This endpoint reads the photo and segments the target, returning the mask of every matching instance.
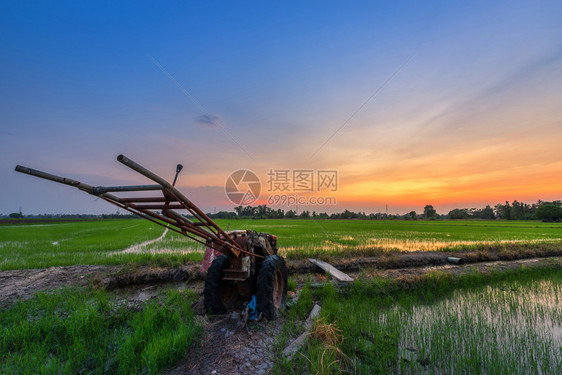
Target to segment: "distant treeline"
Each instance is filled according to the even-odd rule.
[[[328,213],[305,210],[299,213],[293,210],[274,209],[266,205],[250,206],[236,206],[233,211],[221,211],[207,214],[210,218],[225,219],[290,219],[294,218],[307,219],[350,219],[373,220],[413,220],[424,219],[428,220],[447,219],[482,219],[529,220],[560,221],[562,217],[562,201],[545,202],[540,201],[530,204],[515,200],[511,203],[507,201],[503,204],[497,204],[493,208],[488,205],[483,208],[457,208],[452,210],[446,215],[438,214],[432,205],[426,205],[421,213],[413,211],[403,215],[396,214],[355,212],[346,209],[342,212],[329,214]],[[20,212],[7,215],[0,214],[0,219],[29,219],[40,220],[67,219],[74,220],[117,219],[133,219],[139,217],[133,214],[122,214],[118,213],[97,215],[87,214],[59,214],[25,215]]]
[[[20,212],[7,215],[0,214],[0,219],[21,219],[44,220],[88,220],[111,219],[131,219],[138,218],[138,216],[133,214],[98,214],[100,215],[92,214],[44,214],[32,215],[34,214],[27,215]]]
[[[515,200],[511,203],[507,201],[503,204],[496,204],[493,209],[487,205],[484,209],[466,208],[452,210],[448,213],[447,217],[451,219],[468,219],[473,218],[492,219],[519,220],[552,219],[558,219],[562,218],[562,201],[546,202],[540,201],[530,204]]]
[[[533,220],[558,221],[562,219],[562,201],[546,202],[540,201],[531,204],[515,201],[511,203],[506,201],[505,204],[497,204],[493,208],[488,205],[483,208],[457,208],[452,210],[446,215],[438,214],[432,205],[426,205],[421,213],[413,211],[403,215],[396,214],[355,212],[346,210],[340,213],[329,213],[305,210],[299,213],[293,210],[273,209],[266,205],[250,206],[235,206],[235,212],[227,211],[221,211],[214,214],[208,214],[211,218],[230,219],[242,218],[265,219],[299,218],[304,219],[314,218],[321,219],[352,219],[375,220],[408,220],[427,219],[431,220],[440,219],[478,219]]]

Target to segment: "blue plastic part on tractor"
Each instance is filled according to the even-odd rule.
[[[252,295],[252,299],[251,300],[248,304],[248,308],[249,312],[248,316],[248,320],[252,321],[261,319],[261,313],[258,313],[256,306],[257,303],[255,295]]]

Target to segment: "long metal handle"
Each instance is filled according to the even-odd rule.
[[[83,183],[79,181],[55,175],[23,166],[17,165],[15,169],[16,171],[34,176],[45,179],[72,186],[89,193],[89,194],[93,194],[94,188],[93,186]]]

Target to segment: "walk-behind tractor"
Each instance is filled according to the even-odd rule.
[[[257,312],[267,319],[274,319],[285,307],[287,291],[287,271],[284,259],[277,254],[277,239],[274,235],[247,230],[224,231],[211,219],[178,190],[174,186],[182,166],[178,164],[173,185],[125,156],[119,155],[117,160],[157,183],[152,185],[114,186],[93,186],[77,181],[21,166],[16,166],[16,171],[75,187],[87,193],[98,197],[134,214],[170,229],[206,246],[206,251],[201,269],[205,277],[204,299],[207,312],[214,314],[223,313],[243,300],[252,300],[255,295]],[[151,196],[136,196],[141,192],[157,192]],[[188,214],[181,214],[177,210],[186,210]]]

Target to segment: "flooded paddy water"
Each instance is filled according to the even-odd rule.
[[[527,281],[522,283],[516,281],[477,290],[456,290],[448,297],[430,304],[400,304],[373,318],[378,329],[387,326],[398,334],[398,372],[409,373],[522,373],[562,374],[562,284],[559,278],[554,280]]]

